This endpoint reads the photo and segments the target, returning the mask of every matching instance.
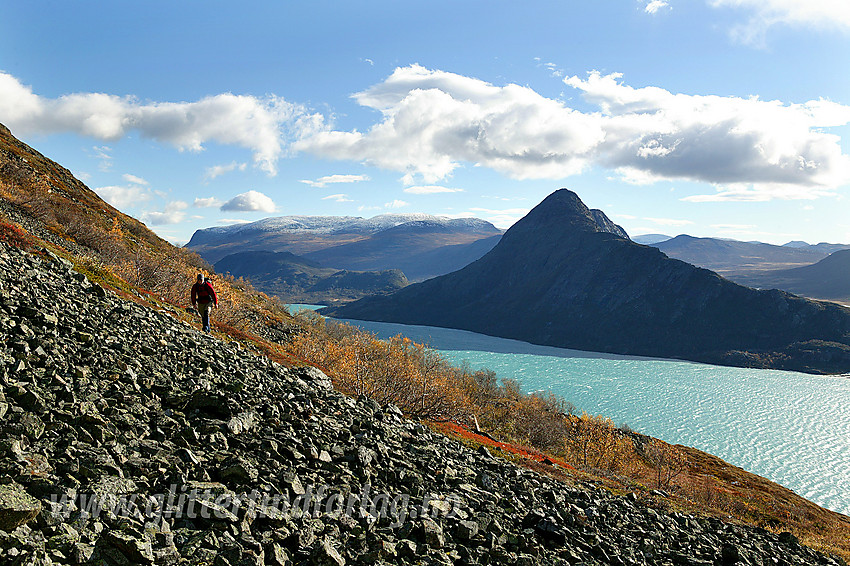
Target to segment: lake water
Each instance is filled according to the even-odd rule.
[[[516,378],[526,391],[551,390],[587,412],[607,416],[619,425],[625,423],[637,431],[674,443],[692,446],[718,456],[731,463],[776,482],[829,509],[850,515],[850,379],[781,371],[723,367],[686,362],[610,355],[547,347],[451,329],[346,320],[383,338],[403,334],[418,342],[425,342],[458,365],[466,359],[473,369],[490,368],[500,377]]]

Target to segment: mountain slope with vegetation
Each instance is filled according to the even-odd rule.
[[[328,311],[335,317],[457,328],[545,345],[613,353],[677,358],[720,364],[789,369],[820,373],[850,372],[850,310],[833,304],[810,301],[779,291],[760,291],[737,285],[710,271],[668,257],[655,248],[634,243],[604,230],[576,194],[563,188],[551,195],[507,231],[491,252],[462,270],[407,287],[389,296],[371,297]]]
[[[432,351],[400,337],[389,342],[315,316],[290,317],[279,305],[240,281],[214,275],[223,306],[211,335],[198,332],[197,314],[187,311],[188,286],[205,263],[161,240],[141,224],[110,207],[63,169],[0,129],[0,478],[0,561],[5,564],[194,564],[497,563],[573,563],[764,562],[775,555],[792,564],[837,564],[811,548],[850,557],[850,519],[818,507],[786,489],[690,448],[674,446],[616,427],[604,418],[577,413],[563,400],[542,394],[524,394],[515,382],[498,380],[494,374],[453,368]],[[352,503],[352,512],[306,514],[299,509],[322,484]],[[83,219],[105,234],[87,241],[87,233],[61,221]],[[110,504],[98,517],[91,517],[93,500]],[[399,498],[390,507],[380,494]],[[399,510],[412,511],[399,522]],[[363,497],[368,482],[373,497]]]

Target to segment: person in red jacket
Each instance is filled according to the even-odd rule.
[[[205,278],[203,274],[197,275],[197,282],[192,286],[191,293],[191,302],[194,308],[196,305],[202,318],[203,331],[208,332],[211,330],[209,316],[210,311],[213,307],[217,308],[217,296],[208,278]]]

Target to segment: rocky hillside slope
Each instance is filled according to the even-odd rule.
[[[495,249],[463,270],[407,287],[386,297],[368,297],[328,312],[335,317],[456,328],[546,345],[612,353],[678,358],[720,364],[790,369],[813,372],[838,373],[850,371],[850,310],[833,304],[810,301],[779,291],[758,291],[732,283],[717,274],[668,257],[655,248],[637,244],[604,230],[576,194],[563,188],[552,194],[506,232]]]
[[[69,263],[49,254],[34,255],[0,245],[0,564],[213,564],[217,565],[472,564],[838,564],[798,544],[794,537],[704,518],[656,512],[633,497],[620,498],[587,486],[570,488],[482,451],[473,451],[404,418],[396,408],[339,395],[320,371],[308,368],[288,369],[205,334],[166,315],[120,299],[73,271]]]

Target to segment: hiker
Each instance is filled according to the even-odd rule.
[[[196,283],[192,286],[191,293],[191,302],[193,307],[197,306],[202,319],[203,331],[208,332],[211,330],[209,318],[210,309],[214,307],[217,308],[217,297],[209,279],[202,274],[198,274]]]

